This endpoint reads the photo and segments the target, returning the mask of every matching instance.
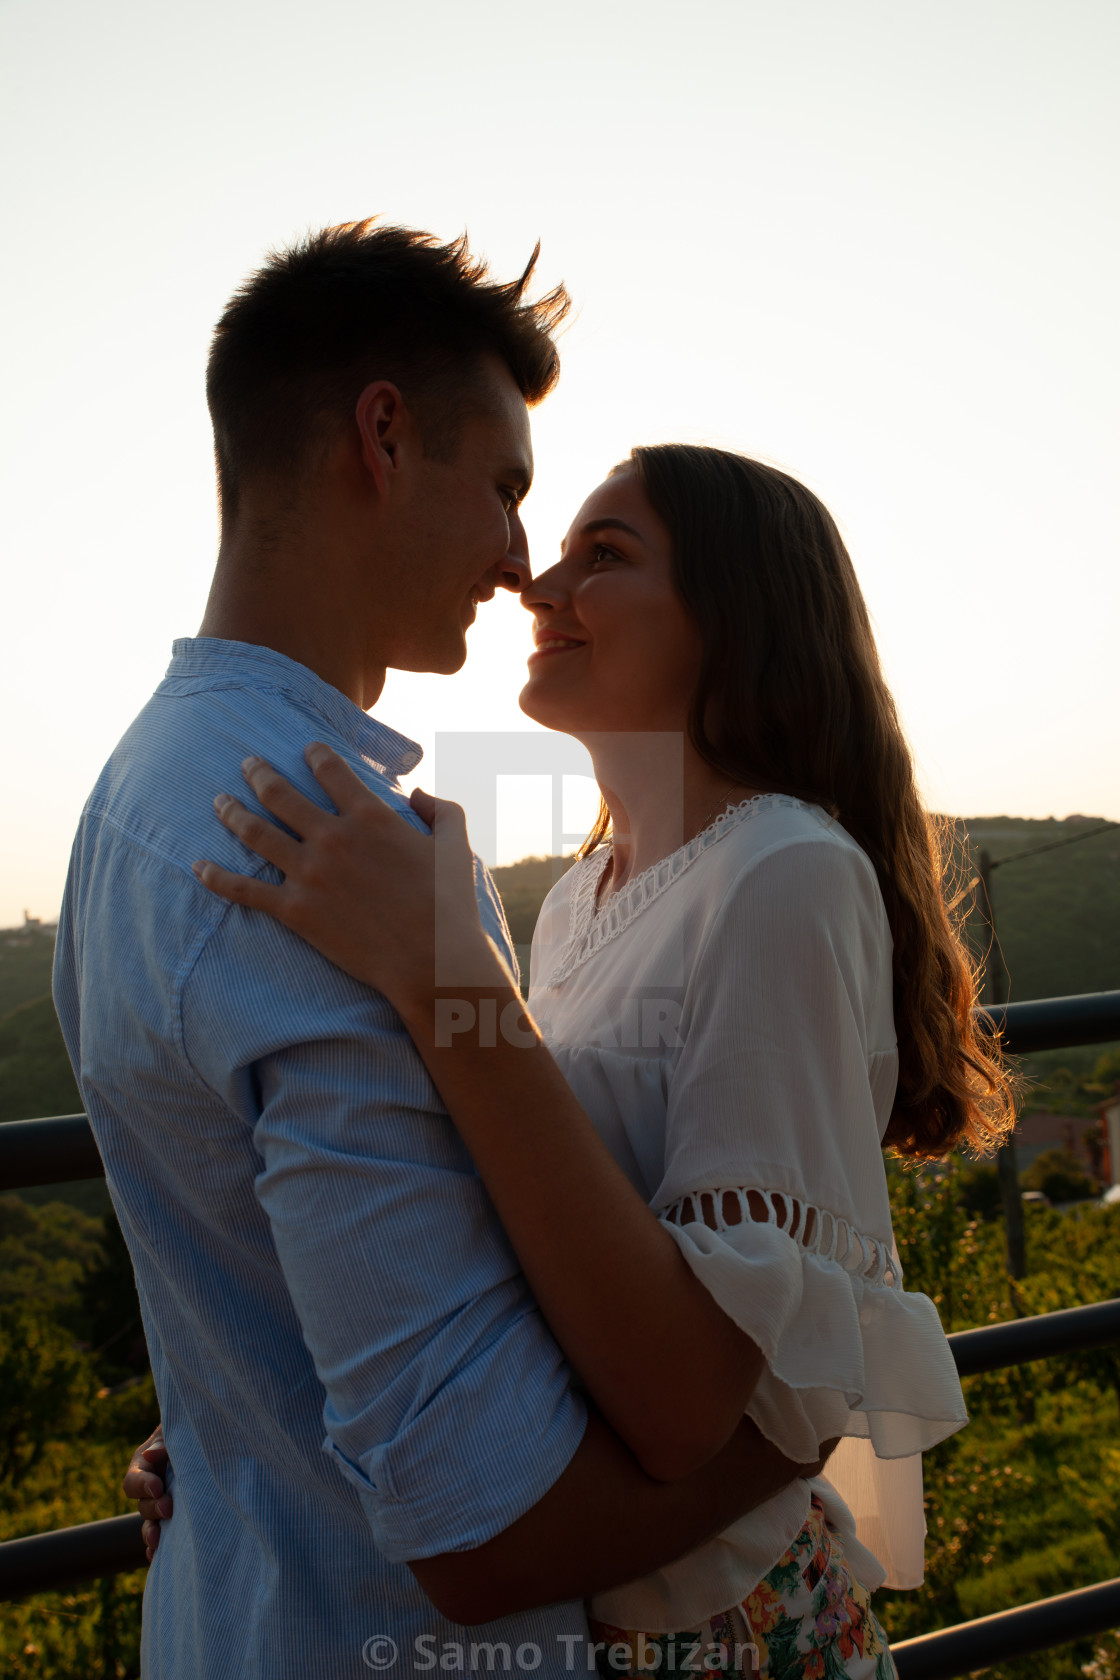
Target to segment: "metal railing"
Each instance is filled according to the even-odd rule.
[[[900,1680],[950,1680],[992,1665],[1104,1632],[1120,1626],[1120,1579],[1115,1579],[891,1645]]]
[[[989,1665],[1120,1626],[1120,1582],[1118,1578],[891,1645],[900,1680],[949,1680]],[[145,1560],[139,1516],[130,1515],[0,1543],[0,1600],[19,1597],[142,1566]],[[1120,1342],[1120,1299],[956,1333],[947,1338],[961,1377]],[[103,1175],[103,1167],[86,1116],[82,1114],[0,1124],[0,1191],[67,1182]],[[1006,1050],[1017,1053],[1120,1040],[1120,990],[1001,1006],[978,1014],[982,1025],[1001,1032]]]
[[[92,1522],[0,1543],[0,1601],[15,1599],[39,1592],[62,1590],[96,1578],[142,1567],[147,1562],[140,1515],[133,1514]]]
[[[104,1166],[86,1115],[81,1114],[8,1122],[0,1125],[0,1192],[70,1182],[104,1176]]]
[[[1120,990],[995,1006],[976,1012],[978,1024],[987,1030],[1001,1032],[1005,1049],[1013,1054],[1120,1040]],[[103,1175],[103,1165],[84,1113],[66,1116],[10,1122],[0,1125],[0,1190],[68,1182]]]
[[[1120,1039],[1120,989],[991,1006],[975,1012],[978,1024],[1001,1032],[1005,1051],[1014,1055],[1103,1043]]]

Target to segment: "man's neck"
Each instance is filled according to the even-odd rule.
[[[313,671],[365,711],[374,706],[384,687],[386,668],[368,666],[352,614],[323,589],[313,598],[287,587],[288,579],[270,568],[263,573],[230,563],[221,556],[198,635],[243,642],[272,649]],[[304,575],[315,576],[311,566]]]

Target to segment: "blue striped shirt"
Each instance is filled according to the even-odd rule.
[[[419,748],[368,716],[312,672],[270,649],[213,639],[177,641],[168,675],[112,754],[86,806],[75,842],[56,948],[55,999],[135,1273],[174,1477],[175,1508],[150,1571],[144,1599],[143,1673],[153,1679],[311,1680],[430,1671],[456,1646],[464,1669],[506,1664],[546,1675],[586,1671],[583,1609],[570,1603],[467,1630],[444,1621],[417,1585],[406,1561],[475,1547],[509,1526],[549,1490],[580,1444],[586,1413],[473,1167],[396,1012],[275,921],[208,895],[189,868],[199,856],[245,872],[269,870],[213,816],[213,794],[234,791],[251,804],[239,763],[256,752],[325,805],[301,753],[312,738],[329,742],[378,794],[417,824],[396,779],[420,760]],[[499,900],[481,863],[476,878],[484,924],[513,958]]]

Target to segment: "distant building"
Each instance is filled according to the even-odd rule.
[[[0,929],[0,938],[5,946],[20,947],[31,947],[39,938],[54,938],[57,932],[57,921],[46,921],[38,917],[34,917],[25,909],[22,927]]]
[[[1092,1118],[1082,1115],[1067,1115],[1042,1111],[1022,1115],[1015,1127],[1016,1163],[1021,1171],[1026,1170],[1040,1154],[1047,1150],[1060,1149],[1072,1154],[1091,1176],[1096,1176],[1098,1169],[1094,1154],[1083,1138],[1086,1130],[1098,1126]]]
[[[51,922],[45,922],[42,918],[30,916],[29,910],[24,909],[24,933],[55,933],[57,929],[57,921]]]

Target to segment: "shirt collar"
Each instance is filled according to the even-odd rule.
[[[174,640],[173,657],[164,681],[169,682],[201,678],[204,686],[234,683],[245,686],[269,687],[282,690],[318,714],[358,752],[382,767],[391,778],[411,772],[419,763],[424,753],[418,744],[366,714],[345,695],[304,666],[271,648],[231,640],[197,637]]]

